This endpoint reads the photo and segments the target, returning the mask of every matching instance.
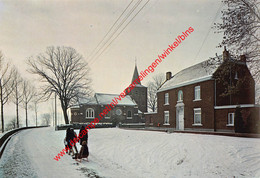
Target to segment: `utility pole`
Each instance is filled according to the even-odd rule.
[[[35,105],[35,110],[36,122],[36,128],[37,126],[37,107],[36,109],[37,105],[38,104],[34,103]]]
[[[56,92],[55,95],[55,129],[56,131],[57,123],[57,107],[56,104],[57,106],[56,99]]]

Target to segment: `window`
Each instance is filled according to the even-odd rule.
[[[94,114],[94,109],[90,108],[89,107],[86,111],[86,118],[94,118],[95,117]]]
[[[194,108],[194,125],[201,125],[201,108]]]
[[[169,111],[164,111],[164,124],[169,124]]]
[[[165,104],[169,104],[169,93],[165,93]]]
[[[235,114],[233,113],[228,113],[228,124],[226,125],[230,126],[234,126],[234,118]]]
[[[128,110],[130,111],[127,111],[127,119],[132,119],[132,111]]]
[[[121,109],[117,109],[116,111],[116,115],[120,116],[122,114],[122,110]]]
[[[132,117],[132,112],[130,111],[127,112],[127,117]]]
[[[201,99],[200,94],[200,86],[196,86],[194,90],[195,99],[194,97],[195,100],[200,100]]]
[[[178,101],[183,101],[183,93],[181,89],[178,93]]]

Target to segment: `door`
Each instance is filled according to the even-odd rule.
[[[176,116],[177,130],[184,130],[184,107],[182,106],[180,107],[176,107]]]
[[[184,110],[182,106],[179,111],[179,117],[178,115],[179,121],[179,130],[184,130]]]

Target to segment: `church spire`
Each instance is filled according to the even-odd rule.
[[[136,60],[135,62],[135,67],[132,79],[132,83],[131,81],[132,84],[134,80],[135,81],[139,76],[137,68]],[[137,82],[140,84],[141,86],[141,82]]]

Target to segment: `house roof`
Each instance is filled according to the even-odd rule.
[[[115,98],[119,98],[119,95],[117,94],[110,94],[100,93],[96,93],[95,96],[98,103],[98,104],[105,105],[110,104],[114,98],[115,101]],[[137,105],[133,99],[132,101],[132,98],[128,95],[125,96],[125,97],[120,100],[117,99],[118,103],[117,105],[122,105],[133,106]]]
[[[159,92],[160,92],[187,85],[191,84],[208,80],[212,79],[212,76],[213,74],[219,66],[219,64],[211,65],[211,59],[204,61],[182,70],[176,74],[169,80],[164,83],[158,91]]]

